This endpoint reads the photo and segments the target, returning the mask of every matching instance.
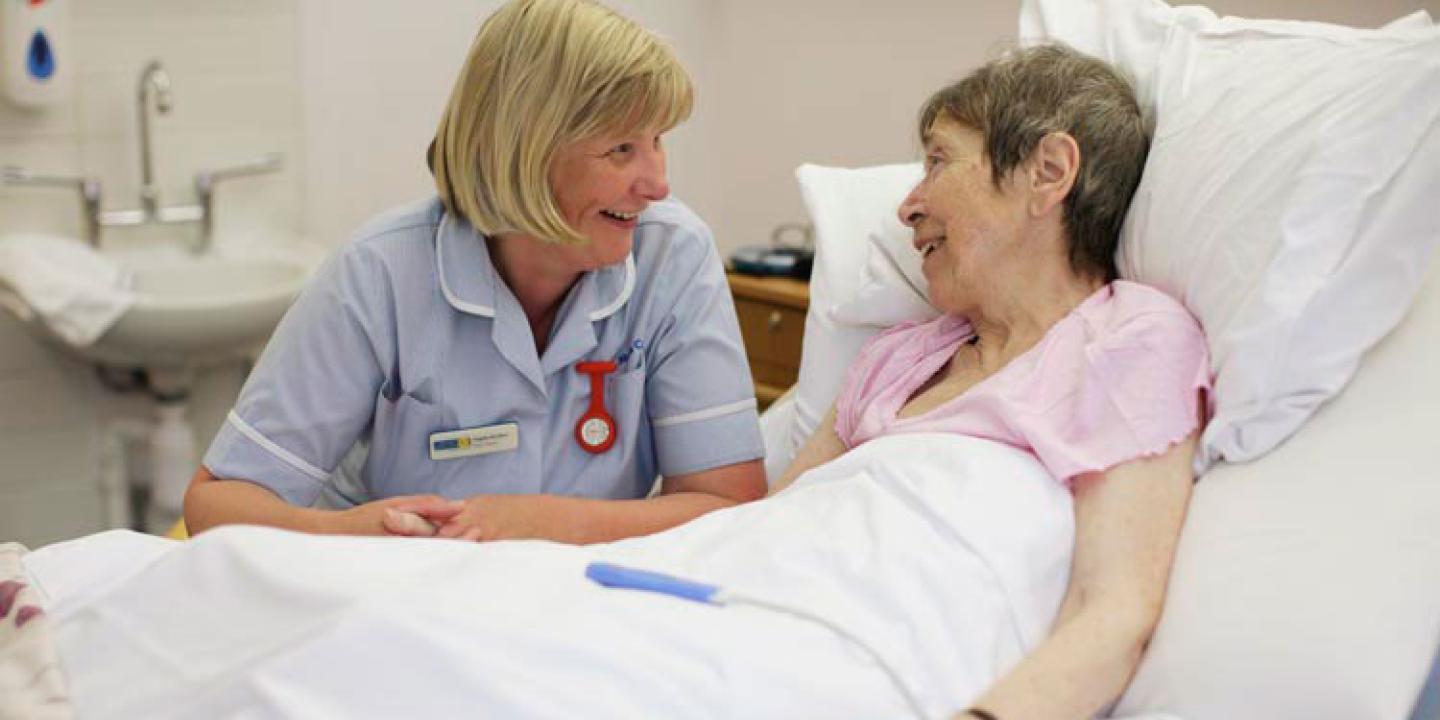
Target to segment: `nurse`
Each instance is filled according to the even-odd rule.
[[[668,194],[663,135],[691,113],[692,83],[667,46],[628,20],[588,0],[514,0],[480,27],[427,154],[439,197],[394,210],[369,223],[329,260],[283,319],[209,450],[186,495],[185,518],[192,533],[226,523],[262,524],[319,533],[430,535],[471,539],[542,538],[582,544],[650,533],[764,494],[763,445],[735,312],[711,233],[697,216]],[[313,507],[356,443],[369,450],[359,468],[359,504],[339,511]]]

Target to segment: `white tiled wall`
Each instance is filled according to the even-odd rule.
[[[57,356],[53,351],[30,339],[11,316],[0,314],[0,538],[34,543],[96,529],[102,517],[95,470],[95,421],[91,413],[93,389],[85,366]]]
[[[0,165],[20,165],[38,173],[95,176],[103,182],[107,210],[136,206],[139,183],[136,95],[139,71],[151,58],[162,61],[173,82],[173,112],[152,120],[154,159],[163,204],[189,204],[195,171],[237,163],[273,150],[286,154],[286,168],[280,174],[238,180],[217,189],[217,240],[222,243],[297,242],[301,233],[303,156],[300,93],[298,0],[70,0],[72,56],[56,60],[76,63],[73,90],[63,102],[39,112],[19,110],[0,100]],[[116,397],[101,388],[90,368],[33,339],[10,315],[0,312],[0,540],[18,540],[33,546],[103,528],[103,515],[98,487],[99,433],[111,418],[146,414],[147,404],[137,397]],[[24,230],[80,235],[79,201],[70,191],[0,187],[0,233]],[[238,388],[242,369],[237,365],[204,370],[196,380],[191,413],[201,446],[206,445]],[[135,236],[129,231],[107,235],[107,242],[124,243]]]

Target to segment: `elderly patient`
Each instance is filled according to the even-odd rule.
[[[1121,221],[1141,174],[1148,144],[1136,100],[1127,84],[1101,62],[1060,47],[1045,46],[1013,54],[936,93],[923,108],[918,126],[925,149],[925,176],[899,207],[900,219],[913,230],[932,304],[944,313],[931,322],[902,324],[879,335],[863,348],[834,406],[776,486],[783,489],[800,474],[876,437],[897,433],[952,432],[995,440],[1028,450],[1073,491],[1076,532],[1071,582],[1049,639],[988,691],[967,714],[981,718],[1087,718],[1123,691],[1156,624],[1193,480],[1192,461],[1209,387],[1207,350],[1198,324],[1178,302],[1153,289],[1118,279],[1114,260]]]

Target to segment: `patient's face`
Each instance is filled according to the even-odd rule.
[[[998,189],[992,179],[991,168],[984,152],[982,133],[943,116],[934,123],[926,143],[925,176],[902,203],[898,211],[902,222],[914,229],[914,247],[924,258],[922,267],[929,286],[930,302],[942,311],[967,315],[985,295],[991,274],[1006,271],[1020,245],[1016,242],[1027,218],[1019,193],[1008,191],[1008,182]]]

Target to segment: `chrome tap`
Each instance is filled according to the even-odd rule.
[[[99,245],[100,226],[101,185],[99,181],[90,177],[56,176],[36,174],[18,166],[6,166],[0,169],[0,185],[67,188],[78,190],[83,202],[86,240],[93,246]]]
[[[214,232],[214,192],[217,182],[234,178],[276,172],[282,168],[284,156],[277,152],[271,152],[241,164],[215,170],[203,171],[197,174],[195,180],[195,187],[197,199],[202,212],[201,220],[202,226],[200,251],[206,250],[212,241]]]
[[[172,106],[171,80],[158,60],[151,60],[141,72],[138,90],[138,117],[139,123],[142,182],[141,191],[141,203],[146,219],[156,219],[159,207],[159,191],[155,184],[148,108],[152,91],[157,114],[168,114]]]
[[[207,252],[212,245],[214,232],[214,198],[216,184],[234,178],[279,171],[283,165],[283,156],[278,153],[269,153],[237,165],[202,171],[195,178],[196,201],[189,205],[161,206],[154,175],[149,108],[152,103],[159,114],[169,113],[173,103],[170,78],[158,60],[152,60],[142,70],[138,87],[138,114],[142,180],[140,208],[103,210],[101,203],[101,185],[97,179],[86,177],[62,177],[34,174],[22,168],[11,166],[0,168],[0,185],[21,185],[51,187],[69,187],[78,190],[84,203],[85,232],[89,243],[98,246],[102,228],[159,224],[199,224],[198,237],[191,246],[195,253]]]

